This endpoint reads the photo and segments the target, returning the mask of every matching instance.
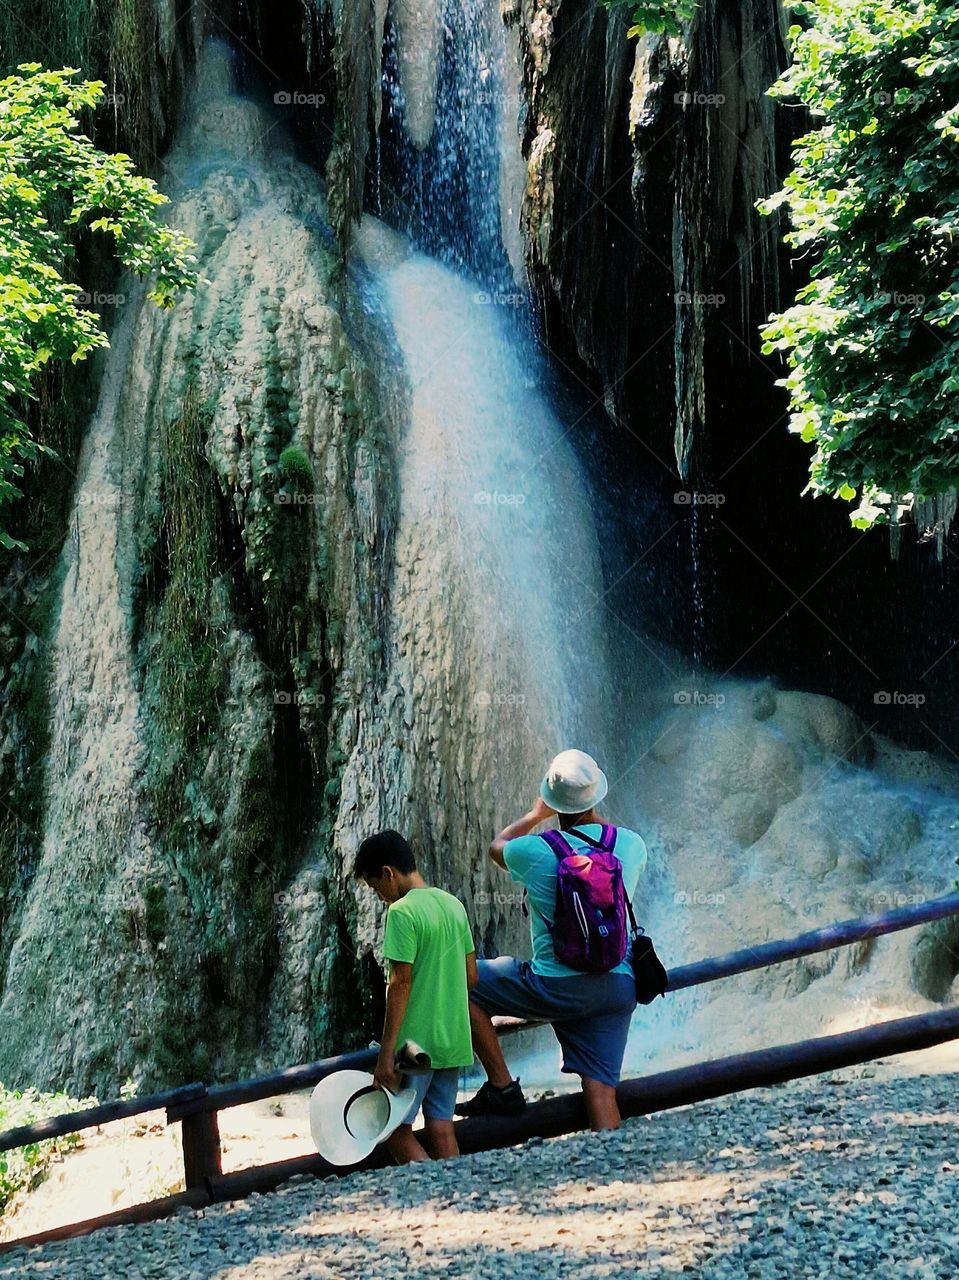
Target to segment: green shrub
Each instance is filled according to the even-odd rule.
[[[677,35],[681,34],[684,24],[692,19],[698,6],[693,0],[603,0],[604,5],[611,10],[626,7],[631,8],[633,24],[628,33],[630,37],[642,35],[646,33]]]
[[[32,1190],[42,1182],[49,1166],[57,1155],[81,1145],[81,1135],[71,1134],[0,1153],[0,1214],[4,1211],[15,1194]],[[61,1093],[41,1093],[34,1089],[8,1091],[0,1084],[0,1131],[27,1125],[57,1115],[76,1111],[96,1104],[96,1098],[78,1100]]]

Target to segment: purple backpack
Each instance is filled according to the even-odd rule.
[[[573,833],[588,843],[589,849],[576,848],[568,842],[560,831],[552,830],[542,833],[542,838],[549,844],[558,860],[554,920],[547,921],[557,958],[570,967],[586,973],[609,972],[624,960],[628,946],[627,906],[621,861],[613,854],[618,830],[603,823],[599,842],[574,829]]]

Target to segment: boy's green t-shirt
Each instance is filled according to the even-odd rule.
[[[412,987],[398,1042],[411,1039],[428,1052],[434,1069],[469,1066],[473,1061],[468,1006],[468,993],[465,958],[475,950],[465,907],[457,898],[436,887],[414,888],[388,908],[384,941],[384,955],[387,960],[412,964]]]

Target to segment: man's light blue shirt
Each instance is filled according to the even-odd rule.
[[[554,916],[558,859],[549,844],[539,836],[527,835],[510,840],[504,847],[504,860],[511,877],[526,888],[529,900],[533,972],[542,977],[565,977],[582,976],[581,972],[559,961],[556,957],[547,921],[552,921]],[[648,855],[645,843],[637,833],[626,828],[618,828],[613,854],[622,862],[624,886],[627,896],[633,900],[639,879],[646,867]],[[590,852],[590,846],[568,831],[561,834],[575,848]],[[581,829],[596,841],[601,837],[601,825],[595,824],[582,824]],[[629,957],[610,972],[632,974]]]

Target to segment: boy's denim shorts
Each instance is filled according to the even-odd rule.
[[[436,1120],[453,1120],[461,1068],[454,1067],[407,1075],[402,1078],[402,1087],[416,1089],[416,1097],[402,1123],[411,1126],[422,1106],[424,1118]]]
[[[534,973],[529,963],[508,956],[490,960],[478,960],[479,981],[470,992],[470,999],[492,1016],[503,1015],[550,1022],[563,1050],[563,1072],[577,1074],[614,1087],[619,1081],[631,1019],[636,1005],[635,982],[631,974],[614,973],[586,974],[567,977],[544,977]]]

